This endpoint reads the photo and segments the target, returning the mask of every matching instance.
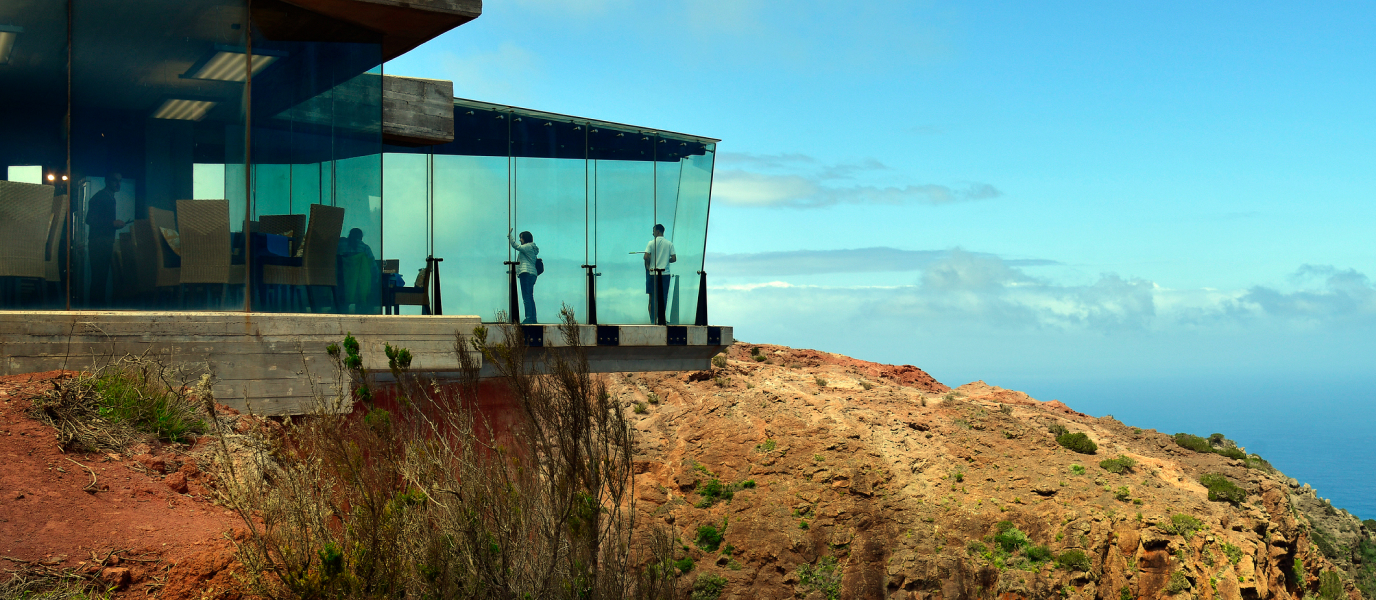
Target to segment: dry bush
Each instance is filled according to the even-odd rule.
[[[194,371],[167,364],[145,354],[123,356],[90,373],[83,373],[75,377],[53,380],[53,389],[34,400],[30,413],[33,418],[54,428],[59,445],[65,450],[98,451],[123,451],[136,441],[152,438],[178,443],[188,441],[206,430],[205,416],[191,396]]]
[[[549,350],[544,361],[528,360],[520,327],[502,325],[500,342],[481,327],[455,344],[463,373],[456,393],[408,373],[410,353],[388,346],[387,353],[399,390],[396,404],[376,406],[355,339],[347,337],[342,348],[332,346],[338,384],[309,417],[288,420],[280,437],[259,445],[254,457],[260,477],[245,477],[222,445],[226,501],[242,516],[250,534],[237,548],[252,591],[270,598],[674,598],[681,590],[669,567],[676,548],[670,535],[652,530],[643,544],[634,537],[630,425],[599,379],[591,377],[572,313],[565,308],[561,331],[569,347]],[[476,412],[479,367],[469,350],[476,350],[497,373],[522,417],[506,437]],[[356,400],[364,409],[347,414]]]

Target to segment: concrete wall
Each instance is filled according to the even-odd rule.
[[[320,315],[226,312],[0,311],[0,374],[6,375],[62,369],[89,371],[126,355],[150,354],[195,374],[209,372],[216,378],[215,393],[220,403],[261,414],[297,414],[308,412],[317,397],[334,395],[339,377],[325,347],[352,333],[360,343],[365,367],[389,380],[384,344],[407,348],[413,354],[412,370],[447,377],[460,371],[455,346],[457,334],[471,334],[481,321],[473,316]],[[579,337],[594,372],[705,370],[712,357],[733,342],[730,327],[663,327],[641,326],[579,326]],[[527,358],[538,366],[554,349],[565,345],[556,325],[522,327],[529,346]],[[504,339],[504,329],[498,325],[487,325],[491,342]],[[489,365],[483,365],[482,376],[491,377],[498,373]]]
[[[414,357],[413,369],[456,369],[455,333],[469,333],[480,319],[469,316],[370,316],[206,312],[0,312],[0,371],[5,375],[58,369],[87,370],[124,355],[150,353],[193,371],[210,371],[216,379],[215,391],[218,401],[241,410],[249,407],[262,414],[288,414],[304,412],[317,392],[331,394],[336,379],[333,363],[325,349],[331,343],[339,343],[350,332],[360,341],[366,368],[385,369],[384,342],[410,349]]]
[[[427,145],[448,143],[455,139],[453,82],[448,81],[394,76],[383,76],[382,92],[383,98],[383,135],[385,143],[403,145]]]

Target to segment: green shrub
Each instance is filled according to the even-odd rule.
[[[761,349],[758,347],[752,347],[751,350],[751,355],[753,356],[757,356],[761,354]]]
[[[1171,519],[1169,523],[1160,524],[1157,526],[1168,534],[1179,535],[1186,538],[1190,538],[1194,533],[1203,529],[1204,525],[1202,521],[1190,515],[1182,513],[1176,513],[1171,515]]]
[[[1094,454],[1097,450],[1097,446],[1085,433],[1069,433],[1058,436],[1056,439],[1057,443],[1066,448],[1075,452],[1083,454]]]
[[[1028,547],[1025,554],[1029,561],[1036,563],[1048,562],[1052,557],[1052,552],[1046,545],[1035,545]]]
[[[815,377],[815,383],[820,387],[826,387],[828,383],[826,379],[819,377]]]
[[[1245,460],[1247,457],[1246,453],[1236,448],[1217,448],[1215,452],[1226,457],[1239,460]]]
[[[723,532],[717,529],[716,525],[710,524],[700,526],[697,530],[696,545],[704,551],[713,552],[717,551],[724,539]]]
[[[1115,499],[1119,501],[1128,501],[1130,497],[1130,489],[1126,486],[1119,486],[1114,492]]]
[[[651,391],[647,396],[647,400],[649,404],[655,405],[659,404],[659,398],[657,394]]]
[[[1058,438],[1069,433],[1069,430],[1063,425],[1059,423],[1053,423],[1048,427],[1048,431]]]
[[[815,565],[802,564],[798,566],[799,585],[805,592],[818,591],[828,600],[838,600],[841,592],[842,572],[835,557],[831,556],[822,557]]]
[[[994,542],[1005,552],[1012,553],[1030,544],[1030,540],[1027,535],[1016,527],[1009,521],[1003,521],[998,524],[999,530],[994,537]]]
[[[728,583],[726,579],[714,574],[708,573],[699,576],[694,582],[691,595],[691,600],[716,600],[718,599]]]
[[[1119,600],[1134,600],[1134,596],[1130,590],[1129,586],[1125,585],[1120,588],[1119,593]]]
[[[711,359],[712,365],[717,368],[725,368],[727,365],[727,358],[724,354],[720,354],[715,356]]]
[[[694,567],[695,563],[691,556],[685,556],[674,561],[674,566],[678,569],[681,574],[685,574],[691,571]]]
[[[804,519],[799,521],[799,528],[803,530],[805,530],[809,529],[809,523]]]
[[[967,553],[971,555],[981,555],[987,552],[987,547],[982,543],[976,540],[969,540],[967,543]]]
[[[641,403],[636,403],[633,410],[637,414],[643,414],[647,413],[647,404],[643,402],[639,402]]]
[[[1077,464],[1073,464],[1068,468],[1073,474],[1078,475],[1084,475],[1086,469],[1081,465]]]
[[[730,486],[722,484],[719,479],[712,478],[704,484],[700,483],[697,487],[696,491],[700,497],[700,500],[696,506],[699,508],[709,508],[719,501],[729,501],[733,499],[735,490]]]
[[[1137,464],[1135,460],[1124,455],[1120,455],[1119,457],[1102,461],[1098,465],[1110,473],[1119,474],[1132,471],[1133,467]]]
[[[1056,559],[1057,565],[1062,568],[1074,572],[1088,572],[1091,568],[1091,562],[1088,556],[1082,550],[1072,549],[1061,553]]]
[[[776,444],[775,440],[771,439],[766,439],[764,442],[756,446],[756,451],[762,453],[767,453],[772,451],[776,448]]]
[[[1225,541],[1222,546],[1224,552],[1227,556],[1231,564],[1236,565],[1239,563],[1243,556],[1243,554],[1240,548]]]
[[[752,358],[757,362],[763,362],[767,360],[767,357],[763,355],[759,354],[755,354]]]
[[[753,480],[747,480],[740,483],[739,487],[743,489],[754,489],[756,486],[756,482]]]
[[[964,476],[963,472],[956,472],[953,477],[956,482],[963,482]]]
[[[1324,571],[1319,578],[1319,597],[1323,600],[1337,600],[1346,597],[1343,582],[1337,571]]]
[[[1173,595],[1190,589],[1190,583],[1182,571],[1177,570],[1172,573],[1165,589],[1167,593]]]
[[[1246,498],[1246,492],[1224,476],[1220,474],[1206,474],[1201,476],[1199,480],[1208,490],[1208,499],[1212,501],[1225,501],[1237,504]]]
[[[1176,444],[1181,447],[1200,453],[1212,453],[1213,449],[1209,441],[1204,438],[1190,434],[1184,433],[1176,433],[1173,437]]]
[[[864,390],[870,390],[874,387],[871,383],[862,381],[861,380],[860,385]],[[925,404],[925,399],[924,402]]]

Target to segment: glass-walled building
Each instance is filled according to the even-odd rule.
[[[562,306],[571,307],[581,322],[633,324],[657,322],[645,252],[672,248],[673,262],[653,257],[665,268],[660,281],[667,323],[692,324],[696,321],[716,140],[465,100],[455,100],[455,141],[446,144],[411,148],[388,146],[384,158],[384,252],[410,285],[427,265],[426,257],[443,259],[437,265],[444,312],[496,320],[499,314],[525,322],[556,322]],[[537,318],[531,319],[520,283],[513,284],[512,268],[520,257],[507,234],[520,246],[522,233],[528,233],[544,266],[531,293]],[[662,242],[651,248],[657,225],[663,225]]]
[[[368,314],[442,313],[554,323],[562,306],[570,306],[582,322],[693,324],[702,312],[702,265],[716,140],[451,98],[443,103],[453,134],[437,139],[389,133],[387,60],[477,15],[434,0],[393,3],[365,0],[0,0],[0,310],[216,310]]]

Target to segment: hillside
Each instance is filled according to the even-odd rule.
[[[889,367],[816,351],[737,343],[713,371],[690,374],[629,374],[614,377],[613,390],[643,404],[636,410],[638,511],[677,528],[700,573],[713,573],[729,581],[722,598],[916,598],[1156,598],[1170,595],[1197,600],[1360,596],[1352,578],[1370,575],[1372,547],[1360,543],[1373,533],[1359,521],[1263,463],[1181,448],[1172,436],[1078,413],[1063,405],[976,382],[952,390],[913,367]],[[1241,502],[1211,501],[1200,476],[1219,473],[1247,493]],[[1085,433],[1098,447],[1095,455],[1080,454],[1059,446],[1051,428]],[[694,538],[704,524],[725,531],[717,552],[703,550]],[[1099,464],[1122,455],[1137,464],[1117,475]],[[720,498],[716,483],[733,492],[729,501]],[[1340,571],[1321,589],[1320,575]]]
[[[687,560],[677,562],[683,583],[717,582],[693,598],[764,598],[1035,599],[1054,598],[1225,600],[1361,597],[1376,576],[1375,522],[1363,523],[1219,436],[1178,440],[1168,434],[1082,414],[1063,404],[976,382],[952,389],[915,367],[882,365],[811,350],[738,343],[707,372],[605,375],[635,427],[635,506],[642,529],[659,523],[676,531]],[[0,457],[0,543],[11,574],[84,574],[114,588],[118,597],[241,598],[226,532],[243,523],[217,504],[212,481],[205,480],[207,435],[193,446],[154,445],[119,454],[63,455],[53,442],[52,430],[28,418],[29,400],[69,372],[0,378]],[[1098,447],[1094,454],[1076,453],[1056,441],[1061,430],[1083,434]],[[1216,474],[1239,489],[1216,485],[1216,501],[1200,480]],[[249,422],[226,415],[234,432],[249,431]]]

